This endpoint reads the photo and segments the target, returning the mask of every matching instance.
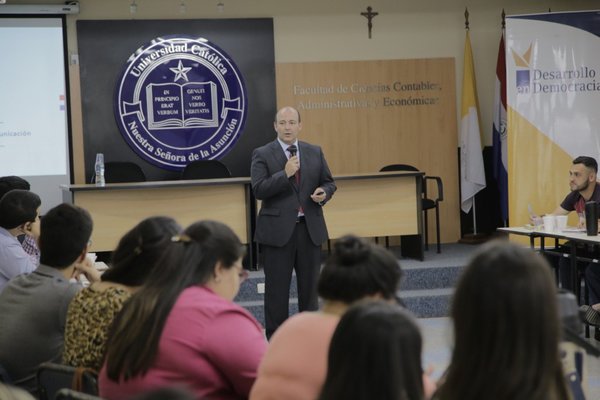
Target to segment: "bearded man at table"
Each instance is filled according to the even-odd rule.
[[[552,215],[566,215],[573,211],[577,212],[579,219],[579,227],[585,227],[585,204],[590,201],[594,201],[600,205],[600,186],[597,181],[598,164],[594,158],[586,156],[580,156],[575,158],[569,171],[569,183],[571,191],[557,208],[553,211]],[[581,310],[585,312],[585,320],[589,323],[600,327],[600,266],[590,263],[585,270],[585,280],[589,295],[589,301],[590,305],[584,305]],[[570,281],[571,267],[571,263],[569,259],[565,258],[561,258],[559,262],[559,276],[562,287],[570,291],[574,291]],[[576,245],[572,243],[570,245]]]

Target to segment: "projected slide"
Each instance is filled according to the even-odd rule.
[[[68,176],[68,159],[66,94],[62,23],[61,18],[6,18],[0,18],[0,88],[0,175],[39,176],[57,175]]]

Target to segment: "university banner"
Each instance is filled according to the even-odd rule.
[[[536,214],[551,213],[561,202],[569,191],[568,172],[573,158],[584,155],[600,159],[600,14],[596,12],[571,12],[512,16],[506,17],[506,50],[507,108],[509,220],[512,226],[524,225],[529,221],[528,204]],[[569,225],[577,224],[576,215],[571,215]]]

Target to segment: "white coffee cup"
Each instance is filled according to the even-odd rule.
[[[557,215],[556,217],[555,215],[556,223],[556,227],[558,231],[561,231],[567,228],[567,224],[568,216],[566,215]]]
[[[546,216],[543,216],[544,232],[554,232],[556,227],[556,219],[554,215],[545,215]]]

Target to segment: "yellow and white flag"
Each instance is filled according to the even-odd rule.
[[[483,160],[480,129],[478,110],[478,99],[476,89],[476,83],[469,31],[467,31],[466,36],[464,56],[464,66],[462,92],[461,123],[460,130],[461,166],[461,208],[463,212],[467,213],[471,210],[475,195],[486,186],[485,174]]]

